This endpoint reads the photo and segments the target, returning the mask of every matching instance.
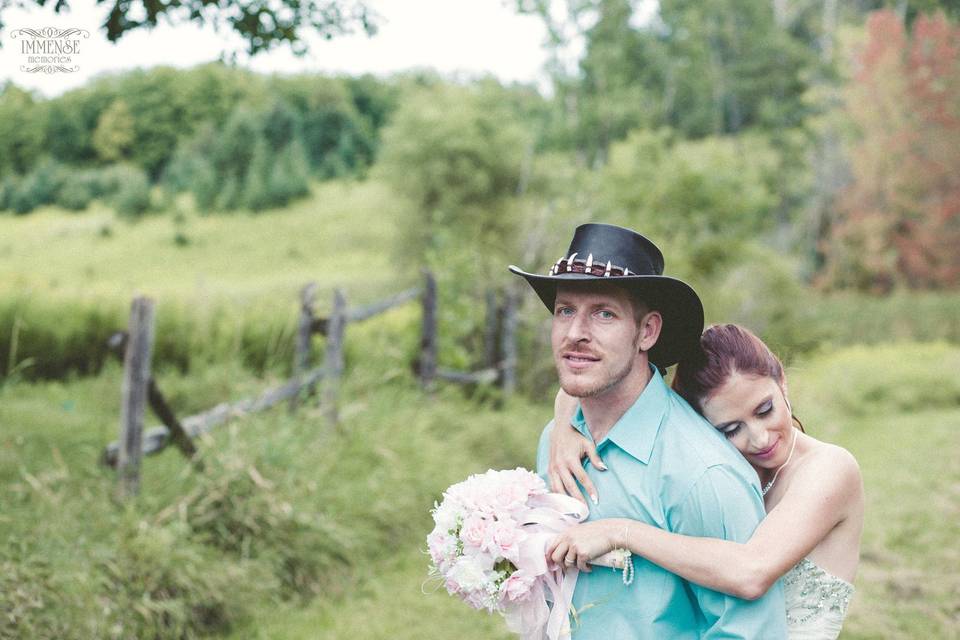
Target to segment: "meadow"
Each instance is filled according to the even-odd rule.
[[[310,278],[320,281],[322,302],[335,285],[363,303],[397,288],[388,193],[375,183],[333,182],[316,187],[313,197],[282,212],[201,217],[191,213],[147,217],[132,225],[99,208],[79,215],[48,209],[20,218],[0,217],[0,305],[7,313],[6,333],[19,316],[19,354],[0,348],[6,375],[0,391],[0,638],[352,638],[509,638],[499,618],[471,611],[427,581],[423,538],[431,527],[429,509],[445,487],[476,471],[532,464],[536,438],[550,414],[549,395],[532,390],[502,401],[495,391],[444,386],[427,396],[416,385],[409,366],[418,339],[419,311],[408,306],[349,330],[341,425],[327,425],[314,403],[291,415],[281,408],[221,427],[200,443],[203,469],[190,466],[173,449],[144,461],[143,495],[128,504],[114,500],[114,473],[96,464],[101,447],[117,435],[121,368],[108,360],[86,375],[30,378],[45,352],[30,352],[30,334],[49,332],[49,344],[68,349],[73,332],[96,332],[72,322],[74,310],[107,309],[100,332],[122,327],[129,299],[137,292],[156,296],[164,326],[204,354],[181,366],[160,360],[157,380],[180,416],[254,393],[286,376],[299,287]],[[951,638],[960,630],[960,556],[955,543],[960,533],[960,391],[960,346],[933,338],[950,336],[949,297],[926,296],[929,307],[942,310],[913,324],[902,318],[886,339],[855,327],[893,317],[911,298],[870,303],[829,300],[844,336],[795,358],[789,369],[790,392],[809,433],[847,447],[860,461],[867,493],[867,517],[857,593],[842,638]],[[264,323],[275,329],[261,340],[268,358],[251,368],[243,339]],[[867,319],[850,313],[857,308],[871,310]]]

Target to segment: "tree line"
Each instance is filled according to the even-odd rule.
[[[47,202],[78,210],[100,196],[123,212],[140,213],[150,207],[149,190],[159,184],[168,195],[189,192],[200,212],[276,208],[308,193],[310,179],[372,176],[391,185],[398,197],[393,215],[401,220],[398,246],[463,283],[480,272],[487,278],[514,255],[536,255],[537,248],[563,242],[551,230],[583,219],[603,219],[645,229],[675,251],[674,273],[714,278],[717,289],[737,289],[737,272],[750,262],[777,287],[791,274],[826,289],[850,288],[883,293],[899,286],[939,289],[960,285],[960,185],[955,178],[960,91],[960,33],[952,2],[897,2],[893,10],[871,1],[661,0],[655,13],[638,22],[638,3],[627,0],[516,1],[516,11],[542,18],[549,35],[553,94],[483,78],[457,81],[423,73],[388,78],[266,77],[216,63],[184,71],[160,68],[108,77],[49,101],[8,84],[0,96],[0,207],[22,213]],[[575,40],[584,46],[575,62],[564,59]]]
[[[184,71],[163,67],[109,76],[50,100],[40,99],[8,82],[0,95],[0,207],[24,214],[41,205],[55,203],[73,210],[83,210],[92,199],[106,195],[122,213],[142,214],[150,200],[145,193],[150,184],[161,184],[170,194],[190,190],[203,210],[245,208],[255,210],[282,205],[307,193],[309,179],[361,174],[373,163],[380,129],[395,103],[395,88],[371,77],[331,78],[313,75],[266,77],[215,62]]]

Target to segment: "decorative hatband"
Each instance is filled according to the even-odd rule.
[[[597,276],[608,277],[615,277],[632,275],[628,268],[613,265],[608,260],[604,266],[603,261],[595,262],[592,254],[589,254],[586,260],[580,259],[576,259],[577,254],[576,252],[568,257],[561,257],[550,270],[548,275],[553,276],[562,273],[580,273]]]

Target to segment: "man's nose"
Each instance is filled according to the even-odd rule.
[[[590,335],[589,317],[579,312],[569,323],[567,335],[568,341],[575,342],[589,341]]]

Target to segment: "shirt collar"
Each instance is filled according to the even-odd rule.
[[[663,379],[656,367],[651,366],[652,374],[648,383],[638,398],[616,423],[600,443],[596,443],[598,448],[609,440],[642,463],[648,464],[657,435],[667,409],[669,392]],[[582,407],[578,404],[577,410],[572,420],[573,426],[585,436],[592,439],[582,411]]]

